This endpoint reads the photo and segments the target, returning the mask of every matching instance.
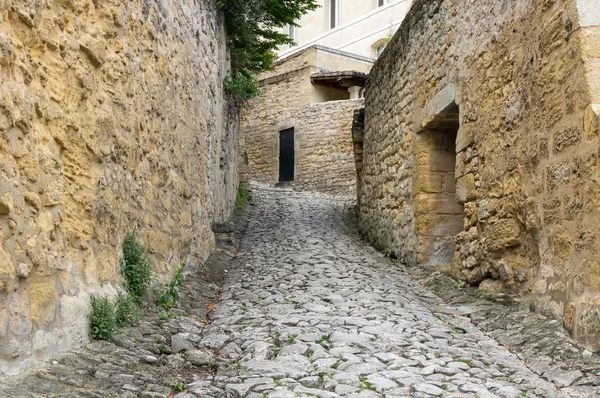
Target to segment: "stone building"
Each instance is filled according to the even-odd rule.
[[[399,30],[372,69],[366,92],[365,123],[360,193],[360,228],[375,245],[407,262],[450,267],[459,278],[487,289],[506,289],[533,298],[537,310],[561,319],[574,336],[591,348],[600,348],[600,168],[599,157],[600,85],[600,9],[596,0],[505,0],[483,3],[475,0],[416,0]]]
[[[284,27],[282,31],[295,40],[296,44],[281,47],[279,53],[280,59],[275,65],[275,71],[262,74],[259,78],[262,91],[261,96],[251,101],[242,129],[248,158],[248,174],[250,179],[272,184],[286,182],[297,188],[355,197],[356,179],[351,128],[354,110],[362,107],[363,86],[374,59],[378,56],[402,21],[410,4],[410,0],[374,0],[362,1],[340,0],[316,0],[320,7],[307,13],[298,21],[299,27]]]
[[[280,60],[275,65],[275,70],[260,75],[261,95],[250,102],[242,129],[248,161],[248,173],[251,180],[272,184],[284,182],[296,188],[347,196],[355,196],[356,178],[351,130],[354,110],[364,107],[361,94],[372,59],[320,46],[312,46]]]
[[[0,2],[0,371],[10,375],[21,371],[34,362],[88,341],[89,294],[115,294],[121,283],[119,261],[124,235],[136,227],[154,259],[157,275],[168,279],[175,264],[205,260],[215,246],[211,223],[229,218],[238,184],[238,138],[223,95],[222,81],[226,71],[225,32],[213,1],[168,2],[149,0],[78,0],[60,1],[7,0]]]

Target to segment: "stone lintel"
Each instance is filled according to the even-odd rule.
[[[430,101],[426,104],[420,112],[415,112],[415,118],[417,129],[423,128],[436,119],[436,118],[454,105],[459,105],[460,101],[458,95],[456,85],[450,84],[443,89]]]
[[[282,131],[287,129],[295,127],[295,119],[288,119],[278,122],[277,127],[278,131]]]

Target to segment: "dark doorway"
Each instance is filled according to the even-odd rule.
[[[413,179],[413,198],[415,203],[419,244],[417,259],[419,263],[431,266],[452,265],[456,249],[455,236],[464,229],[463,214],[463,206],[456,201],[456,180],[462,176],[456,176],[456,139],[459,128],[459,107],[453,103],[436,115],[416,136],[414,148],[417,161],[417,169]]]
[[[280,145],[279,178],[279,182],[285,182],[294,181],[294,127],[280,132]]]

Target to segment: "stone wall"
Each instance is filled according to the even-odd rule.
[[[245,146],[248,156],[249,179],[270,184],[276,184],[279,180],[279,131],[293,127],[295,144],[295,179],[289,186],[299,189],[345,196],[355,196],[356,176],[351,129],[355,110],[363,106],[363,99],[328,102],[308,105],[289,109],[284,120],[279,121],[271,116],[260,120],[254,120],[243,130],[245,138]]]
[[[295,180],[290,185],[296,188],[346,196],[355,196],[356,178],[353,150],[352,133],[353,112],[363,106],[363,99],[318,102],[326,88],[313,86],[310,81],[311,72],[338,70],[353,70],[367,71],[372,66],[370,62],[337,51],[314,47],[277,63],[275,70],[261,75],[261,95],[251,101],[248,107],[242,129],[248,161],[249,179],[275,185],[279,180],[279,132],[294,127],[295,151]],[[349,98],[349,93],[341,90],[330,89],[339,92]]]
[[[502,289],[533,297],[537,310],[561,319],[572,334],[592,348],[600,348],[600,264],[597,260],[600,231],[599,150],[600,36],[597,2],[590,0],[505,0],[485,3],[474,0],[416,0],[407,18],[372,70],[367,88],[360,218],[360,228],[376,246],[408,262],[450,267],[454,274],[472,284],[494,290]]]
[[[359,209],[360,207],[360,202],[362,182],[362,168],[364,137],[364,108],[355,110],[353,117],[352,133],[353,143],[353,148],[356,172],[356,204]]]
[[[204,261],[215,245],[210,223],[228,218],[234,202],[237,185],[237,137],[221,92],[226,58],[224,30],[213,1],[191,0],[173,2],[160,0],[7,0],[0,2],[0,371],[11,375],[59,351],[84,344],[88,339],[89,294],[115,294],[122,281],[118,265],[124,235],[137,226],[154,259],[156,274],[166,280],[177,263]]]

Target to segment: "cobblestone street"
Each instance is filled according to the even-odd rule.
[[[110,342],[92,342],[85,348],[62,355],[45,368],[17,378],[0,387],[0,397],[44,397],[199,398],[246,397],[252,398],[319,397],[505,397],[598,397],[599,357],[577,347],[560,329],[556,322],[519,309],[497,308],[490,302],[477,314],[458,310],[473,304],[463,300],[449,304],[423,286],[427,277],[414,276],[364,243],[358,235],[346,203],[328,196],[255,186],[246,232],[237,255],[231,249],[218,251],[225,272],[229,275],[224,285],[201,282],[205,271],[188,276],[181,306],[167,320],[149,308],[140,327],[124,330]],[[509,348],[521,344],[522,354],[511,353]]]
[[[210,328],[215,346],[230,342],[223,347],[229,352],[242,351],[233,371],[216,377],[232,397],[290,397],[307,396],[330,397],[344,396],[355,397],[552,397],[571,396],[558,391],[555,385],[539,377],[527,368],[517,356],[479,330],[465,317],[449,314],[442,300],[408,277],[389,260],[362,242],[353,229],[344,222],[343,202],[313,195],[264,189],[255,193],[257,203],[244,240],[238,266],[226,284],[223,297]],[[595,396],[599,392],[588,390],[589,395],[575,389],[572,396]]]

